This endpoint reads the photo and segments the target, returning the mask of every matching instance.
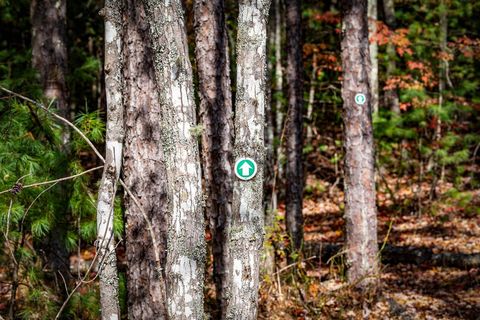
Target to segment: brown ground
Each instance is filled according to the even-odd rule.
[[[327,264],[322,264],[316,259],[303,258],[304,262],[280,272],[270,283],[264,281],[262,286],[259,319],[389,319],[480,319],[480,269],[461,269],[435,266],[406,264],[384,265],[376,295],[363,302],[360,295],[345,284],[343,264],[340,257]],[[378,194],[379,211],[378,216],[379,240],[393,245],[431,248],[434,253],[450,252],[465,253],[480,253],[480,216],[478,212],[480,197],[480,191],[472,192],[458,201],[470,201],[466,205],[441,196],[452,186],[443,183],[438,189],[439,199],[434,202],[429,202],[425,199],[430,185],[426,184],[420,190],[412,190],[406,187],[395,193],[395,202],[388,192]],[[342,211],[343,195],[338,189],[308,176],[306,198],[304,204],[305,228],[305,242],[344,243]],[[414,198],[416,191],[424,205],[419,216],[418,206],[410,212],[405,209],[405,200]],[[284,215],[283,207],[278,215]],[[286,263],[282,261],[281,266],[285,267]],[[399,210],[398,203],[403,204]]]

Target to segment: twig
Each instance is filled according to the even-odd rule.
[[[25,212],[22,218],[21,227],[21,233],[23,233],[23,227],[24,221],[29,211],[33,205],[40,197],[42,195],[49,190],[55,186],[58,182],[56,182],[38,194],[37,196],[31,203]]]
[[[68,180],[76,178],[87,173],[101,169],[104,166],[97,166],[99,167],[92,168],[84,171],[75,175],[65,177],[53,180],[35,183],[28,185],[22,186],[22,190],[23,189],[40,186],[55,183],[55,184],[59,182]],[[0,194],[1,194],[13,191],[11,187],[10,189],[6,190],[0,192]]]
[[[11,212],[13,204],[13,199],[11,199],[10,202],[8,211],[7,216],[7,221],[6,228],[5,237],[7,240],[8,243],[9,224],[10,222]]]

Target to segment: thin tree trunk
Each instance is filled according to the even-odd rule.
[[[378,69],[378,46],[377,41],[370,41],[370,52],[371,70],[370,75],[371,97],[372,111],[374,115],[378,112],[379,104],[379,92]],[[378,17],[377,8],[377,0],[368,0],[368,14],[369,36],[370,40],[376,33],[378,31],[376,26]]]
[[[166,256],[166,213],[168,213],[166,175],[159,124],[161,120],[159,90],[155,78],[153,54],[142,0],[128,0],[126,8],[126,32],[124,36],[125,42],[125,77],[124,95],[125,103],[125,127],[124,178],[126,184],[139,201],[151,224],[145,220],[141,212],[129,196],[125,197],[126,237],[126,256],[128,265],[127,276],[127,285],[128,319],[167,319],[165,273],[158,267],[164,268]],[[151,238],[149,227],[151,227],[156,239]]]
[[[303,215],[302,215],[303,193],[302,146],[303,148],[302,133],[303,88],[303,73],[302,52],[301,29],[301,4],[300,0],[292,0],[286,2],[287,55],[288,110],[286,151],[287,155],[286,176],[286,223],[287,231],[292,242],[291,246],[293,250],[299,250],[303,241]]]
[[[68,103],[68,92],[66,80],[67,69],[66,20],[66,0],[32,0],[30,9],[32,28],[32,65],[39,73],[44,96],[50,100],[54,99],[58,114],[65,118],[70,119],[70,107]],[[62,279],[57,279],[57,273],[60,272],[66,280],[70,278],[69,253],[65,246],[67,209],[59,214],[55,226],[45,241],[48,242],[45,246],[46,255],[59,288],[64,288],[61,284]],[[69,130],[64,128],[62,132],[62,142],[61,149],[68,154],[70,137]],[[61,191],[65,202],[64,208],[68,208],[69,190],[65,189]],[[63,173],[67,175],[66,165]]]
[[[313,136],[313,108],[315,97],[315,92],[317,76],[318,67],[317,66],[317,56],[314,51],[312,58],[312,71],[310,79],[310,84],[308,100],[307,111],[307,118],[308,122],[307,126],[306,143],[309,144],[311,143]]]
[[[267,23],[269,8],[269,0],[255,1],[241,0],[239,7],[237,50],[237,83],[234,156],[238,158],[249,157],[255,160],[258,166],[258,172],[253,179],[246,181],[235,179],[234,184],[232,221],[228,237],[229,254],[230,258],[226,313],[222,319],[256,319],[257,311],[259,280],[259,259],[263,241],[264,231],[263,188],[263,171],[265,152],[264,140],[265,106],[267,100],[266,75],[267,65],[266,54]]]
[[[193,92],[192,70],[189,55],[181,0],[174,0],[166,2],[158,0],[144,0],[147,19],[149,23],[153,47],[155,73],[158,87],[162,90],[159,92],[160,110],[160,126],[166,170],[168,211],[167,218],[167,234],[166,281],[168,316],[173,319],[204,319],[203,296],[205,253],[205,232],[202,208],[203,193],[202,193],[199,151],[197,140],[195,106]]]
[[[271,76],[270,83],[273,89],[269,91],[268,100],[265,106],[265,129],[266,163],[264,175],[264,188],[265,234],[263,253],[261,263],[261,275],[266,274],[273,274],[275,271],[275,252],[274,245],[269,239],[272,235],[278,202],[277,193],[277,182],[276,159],[275,136],[276,129],[275,125],[276,111],[273,107],[278,101],[274,95],[276,92],[274,88],[277,82],[275,75],[277,63],[272,63],[272,60],[268,60],[268,75]],[[276,14],[270,15],[268,30],[268,38],[267,51],[269,56],[276,55],[276,43],[275,38],[277,27]],[[276,6],[279,1],[275,0],[275,3],[271,10],[277,10]]]
[[[105,166],[99,189],[97,209],[97,248],[101,263],[100,268],[100,299],[102,318],[106,320],[120,319],[120,311],[118,297],[118,276],[113,225],[114,215],[114,202],[117,184],[121,169],[124,132],[123,125],[122,70],[123,65],[122,52],[122,4],[114,0],[106,0],[104,9],[105,19],[105,76],[107,104],[107,116]]]
[[[374,278],[378,273],[377,248],[377,225],[375,195],[374,166],[374,150],[371,113],[371,102],[369,82],[370,67],[367,14],[367,0],[345,1],[343,11],[343,37],[341,45],[342,51],[342,68],[343,72],[342,95],[344,106],[344,121],[345,129],[344,136],[345,158],[345,214],[347,233],[347,252],[348,276],[350,283],[363,287],[374,282]],[[366,95],[364,104],[355,102],[355,96],[360,93]]]
[[[276,121],[276,134],[279,141],[276,151],[276,156],[278,168],[277,169],[277,179],[280,180],[284,178],[284,168],[282,163],[283,153],[282,139],[284,124],[284,111],[282,98],[283,96],[283,77],[282,54],[283,49],[282,46],[282,34],[284,27],[284,21],[282,18],[282,0],[274,0],[274,16],[275,26],[274,41],[275,61],[274,84],[275,109]]]
[[[212,247],[214,260],[213,265],[213,278],[216,286],[218,305],[224,307],[224,294],[226,283],[225,278],[229,261],[226,238],[227,227],[231,218],[233,189],[232,180],[232,164],[233,118],[228,43],[224,12],[224,0],[207,1],[201,0],[195,0],[194,9],[196,37],[196,57],[199,79],[200,115],[203,126],[202,137],[202,147],[203,171],[205,180],[206,208],[213,240]]]
[[[394,5],[394,0],[383,0],[384,8],[385,21],[390,30],[394,30],[396,26],[395,10]],[[398,115],[400,113],[399,100],[398,93],[396,89],[392,89],[388,90],[384,93],[385,102],[386,106],[390,107],[390,110]],[[393,44],[389,42],[386,49],[388,62],[387,63],[386,78],[388,79],[395,73],[396,67],[396,53],[395,48]]]

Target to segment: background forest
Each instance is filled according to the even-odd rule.
[[[342,8],[339,1],[301,1],[301,69],[297,73],[303,96],[299,116],[301,143],[296,145],[302,162],[300,217],[293,218],[302,230],[292,235],[286,224],[286,199],[292,196],[287,170],[291,132],[285,129],[292,120],[287,90],[287,51],[293,40],[283,0],[271,0],[267,29],[268,86],[265,110],[265,136],[266,156],[264,178],[265,237],[261,262],[258,319],[477,319],[480,312],[480,31],[480,2],[459,0],[381,0],[368,2],[369,40],[372,70],[370,82],[375,158],[375,183],[381,270],[374,292],[358,291],[348,280],[345,245],[345,186],[344,103],[342,96]],[[66,15],[56,23],[65,25],[65,56],[47,65],[46,53],[34,46],[34,33],[48,25],[38,16],[57,1],[0,0],[0,86],[11,91],[0,92],[0,319],[99,319],[101,315],[97,253],[97,204],[104,163],[83,137],[37,105],[47,108],[68,119],[105,155],[107,104],[105,62],[105,1],[66,1]],[[133,292],[127,281],[130,263],[124,239],[134,232],[148,239],[146,228],[127,221],[127,206],[134,206],[119,182],[114,208],[113,228],[118,272],[118,296],[122,319],[149,319],[135,314],[129,294],[138,299],[155,291]],[[195,19],[196,0],[184,1],[187,42],[193,71],[194,96],[199,121],[196,137],[204,149],[201,66],[196,45],[199,22]],[[218,236],[210,225],[206,226],[205,312],[212,320],[221,318],[217,265],[213,263]],[[235,99],[244,93],[236,89],[238,27],[239,8],[236,1],[225,1],[224,11],[233,107],[236,111]],[[45,87],[45,72],[55,73],[58,65],[63,67],[53,78],[60,79],[63,98],[49,99]],[[124,180],[135,194],[151,179],[159,185],[166,183],[159,174],[138,180]],[[131,159],[143,153],[130,142],[131,151],[124,151],[124,173],[137,170]],[[163,218],[153,217],[154,208],[144,205],[157,233],[167,232]],[[155,258],[144,252],[135,257],[140,271],[154,264]],[[161,204],[164,195],[160,188],[144,195]],[[132,18],[140,29],[148,29],[140,13]],[[146,287],[153,274],[139,274]],[[139,40],[132,36],[125,41],[134,47]],[[139,115],[156,125],[154,116]],[[56,32],[42,31],[56,40]],[[127,132],[136,126],[126,121]],[[145,47],[147,55],[155,50]],[[139,256],[152,261],[143,263]],[[147,149],[152,141],[146,138]],[[32,99],[28,101],[13,93]],[[211,208],[207,198],[204,206]]]

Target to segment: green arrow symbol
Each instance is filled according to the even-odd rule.
[[[247,161],[245,161],[240,167],[241,173],[242,171],[241,175],[246,177],[247,176],[250,174],[250,169],[253,167],[249,165]]]

